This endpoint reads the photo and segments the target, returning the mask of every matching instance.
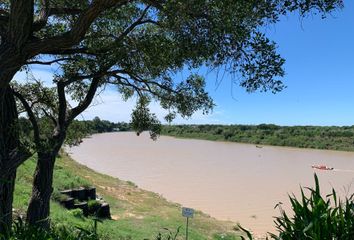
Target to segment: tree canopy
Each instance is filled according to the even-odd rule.
[[[191,70],[204,66],[214,69],[223,66],[225,70],[236,75],[240,86],[251,92],[259,90],[277,92],[285,88],[281,80],[284,75],[283,65],[285,61],[277,52],[276,43],[267,38],[262,31],[264,26],[277,22],[280,16],[292,11],[299,11],[302,16],[310,12],[324,14],[342,6],[342,1],[337,0],[325,1],[321,0],[287,1],[274,0],[258,1],[204,1],[200,0],[188,1],[166,1],[160,0],[156,1],[76,1],[33,1],[32,44],[47,45],[48,50],[40,51],[24,64],[48,64],[57,65],[60,69],[53,82],[58,84],[58,92],[68,92],[72,99],[82,102],[82,106],[68,113],[67,119],[76,117],[87,101],[96,90],[109,84],[114,84],[126,100],[136,94],[139,98],[144,97],[146,102],[153,98],[159,101],[162,107],[169,111],[167,119],[171,121],[177,112],[186,118],[197,110],[210,111],[213,106],[212,100],[204,90],[205,82],[202,76],[195,75]],[[186,80],[178,82],[174,79],[174,74],[183,69],[189,69],[191,74]],[[74,40],[70,47],[59,47],[70,40]],[[2,3],[4,16],[10,4]],[[61,95],[56,97],[62,102],[66,99]],[[142,107],[141,103],[136,106]]]

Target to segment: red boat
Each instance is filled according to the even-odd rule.
[[[312,165],[312,168],[320,170],[332,170],[335,168],[331,167],[328,167],[324,165]]]

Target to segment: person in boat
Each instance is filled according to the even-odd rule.
[[[331,167],[328,167],[324,165],[312,165],[312,169],[313,168],[321,170],[332,170],[335,168]]]

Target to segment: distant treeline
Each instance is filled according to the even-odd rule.
[[[124,122],[120,122],[116,123],[105,120],[101,120],[98,116],[91,120],[74,120],[67,132],[66,144],[71,145],[76,145],[81,142],[82,138],[98,133],[102,133],[120,131],[129,131],[131,128],[129,123]],[[33,128],[31,123],[28,118],[21,117],[19,120],[19,126],[22,131],[21,132],[22,136],[21,137],[22,141],[26,141],[29,145],[33,142],[32,135]],[[39,119],[37,123],[41,125],[41,135],[48,135],[52,134],[50,127],[44,127],[50,125],[50,119],[44,117]]]
[[[286,146],[304,148],[327,149],[335,150],[354,151],[354,126],[345,126],[341,127],[333,126],[328,127],[310,126],[279,126],[272,124],[262,124],[258,125],[174,125],[164,126],[162,129],[162,134],[179,137],[234,142],[258,144],[281,146]]]
[[[272,124],[262,124],[258,125],[162,125],[161,135],[165,135],[186,138],[201,139],[219,141],[225,141],[245,143],[305,148],[326,149],[335,150],[354,151],[354,126],[328,126],[324,127],[316,126],[279,126]],[[98,133],[121,131],[132,131],[130,123],[122,122],[115,123],[95,117],[93,120],[75,120],[69,129],[67,136],[66,143],[70,145],[75,145],[81,142],[82,138]],[[19,123],[25,138],[31,138],[32,127],[28,119],[24,118],[20,118]],[[48,119],[44,118],[39,123],[45,126]],[[46,131],[44,127],[42,134],[52,134]]]
[[[102,120],[98,117],[96,117],[92,120],[76,121],[76,124],[83,124],[87,128],[89,129],[91,133],[100,133],[118,131],[126,131],[130,130],[130,124],[125,122],[119,122],[117,123],[111,122],[107,120]]]

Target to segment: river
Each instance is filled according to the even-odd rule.
[[[323,192],[330,193],[333,186],[342,197],[353,193],[354,169],[354,152],[301,149],[282,147],[265,146],[200,140],[184,139],[162,136],[156,141],[152,141],[146,132],[138,136],[131,132],[117,133],[96,134],[84,140],[81,145],[69,149],[69,153],[76,161],[102,173],[134,182],[141,188],[159,193],[169,200],[203,211],[218,219],[235,221],[257,234],[262,234],[269,231],[274,231],[273,217],[279,215],[279,210],[273,208],[277,203],[282,202],[285,209],[289,209],[288,194],[299,194],[299,186],[314,186],[314,171],[318,174]],[[336,168],[332,171],[314,170],[310,165],[325,165]]]

